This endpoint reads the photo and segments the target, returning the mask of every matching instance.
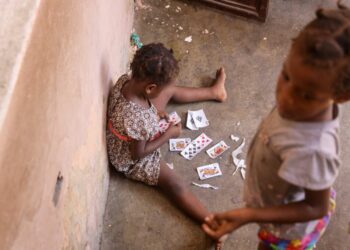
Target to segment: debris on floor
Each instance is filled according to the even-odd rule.
[[[195,182],[192,182],[191,184],[198,187],[212,189],[216,190],[220,188],[209,184],[204,183],[206,184],[199,184]]]
[[[142,3],[142,0],[135,0],[135,7],[137,11],[139,8],[142,9],[148,9],[151,7],[148,5],[146,5]]]
[[[239,155],[243,153],[243,151],[242,150],[245,145],[245,138],[243,138],[243,140],[241,144],[232,152],[232,156],[233,162],[236,168],[233,173],[232,175],[233,175],[239,170],[241,174],[243,179],[245,179],[245,170],[246,166],[245,164],[245,160],[243,159],[238,158]]]
[[[173,170],[174,168],[174,164],[172,163],[166,163],[166,164],[169,168]]]
[[[213,159],[217,158],[219,156],[223,153],[229,148],[230,148],[223,140],[221,141],[206,151],[210,158],[211,157]]]
[[[140,38],[136,33],[132,33],[131,36],[131,40],[132,46],[136,46],[138,50],[139,49],[143,46],[143,45],[140,40]]]
[[[197,170],[200,180],[202,180],[218,176],[221,176],[222,174],[221,170],[218,163],[212,163],[214,164],[205,165],[197,168]]]
[[[232,134],[231,135],[230,137],[233,141],[238,142],[240,138]]]
[[[189,43],[193,42],[192,41],[192,36],[189,36],[185,38],[184,41],[188,42]]]
[[[210,32],[206,29],[205,28],[202,32],[202,34],[208,34]]]

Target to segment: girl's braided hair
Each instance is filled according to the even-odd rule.
[[[132,74],[135,79],[142,80],[148,80],[158,85],[165,85],[173,81],[179,72],[178,61],[174,58],[172,50],[166,49],[162,43],[150,43],[152,44],[145,45],[137,51],[130,66],[132,71]]]
[[[328,10],[320,9],[316,11],[316,19],[309,23],[301,32],[293,42],[292,49],[295,49],[303,57],[305,62],[319,68],[329,69],[336,72],[337,78],[333,86],[334,96],[337,101],[344,101],[350,99],[350,9],[343,5],[338,0],[338,9],[334,9]]]

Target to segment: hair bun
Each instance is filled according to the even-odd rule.
[[[337,42],[342,48],[345,54],[348,55],[350,51],[350,27],[347,27],[342,33],[335,38]]]
[[[325,39],[327,40],[318,41],[314,44],[314,48],[313,49],[316,57],[317,57],[320,59],[324,59],[328,60],[333,59],[340,58],[344,56],[344,52],[342,48],[333,40]]]
[[[320,18],[325,18],[326,16],[324,14],[324,9],[320,8],[321,9],[317,9],[315,13],[317,18],[322,19]]]

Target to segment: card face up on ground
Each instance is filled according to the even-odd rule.
[[[210,158],[214,159],[219,156],[226,151],[229,147],[224,141],[221,141],[206,151]]]
[[[175,139],[170,139],[169,142],[169,147],[170,151],[181,151],[185,149],[191,142],[191,138],[177,138]]]
[[[180,154],[185,158],[189,160],[191,160],[200,152],[212,142],[212,139],[207,136],[206,134],[202,133],[202,134],[192,141]]]
[[[211,164],[199,167],[197,169],[198,174],[200,179],[202,180],[222,175],[222,173],[218,163],[215,163]]]
[[[194,111],[188,110],[187,118],[186,127],[192,130],[198,130],[199,128],[203,128],[209,126],[209,122],[202,108],[201,110]]]

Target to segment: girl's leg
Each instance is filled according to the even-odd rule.
[[[226,74],[225,73],[224,68],[220,68],[217,72],[215,81],[212,86],[208,87],[197,88],[189,87],[183,87],[175,86],[167,88],[164,92],[156,98],[151,101],[155,105],[158,110],[165,110],[167,103],[171,100],[178,103],[186,103],[213,100],[222,102],[226,100],[227,96],[225,85]]]
[[[196,197],[190,192],[179,178],[174,174],[173,170],[171,170],[167,167],[165,162],[161,159],[160,170],[160,174],[158,182],[158,186],[164,191],[177,206],[191,217],[201,223],[203,223],[205,217],[209,215],[208,211]]]

